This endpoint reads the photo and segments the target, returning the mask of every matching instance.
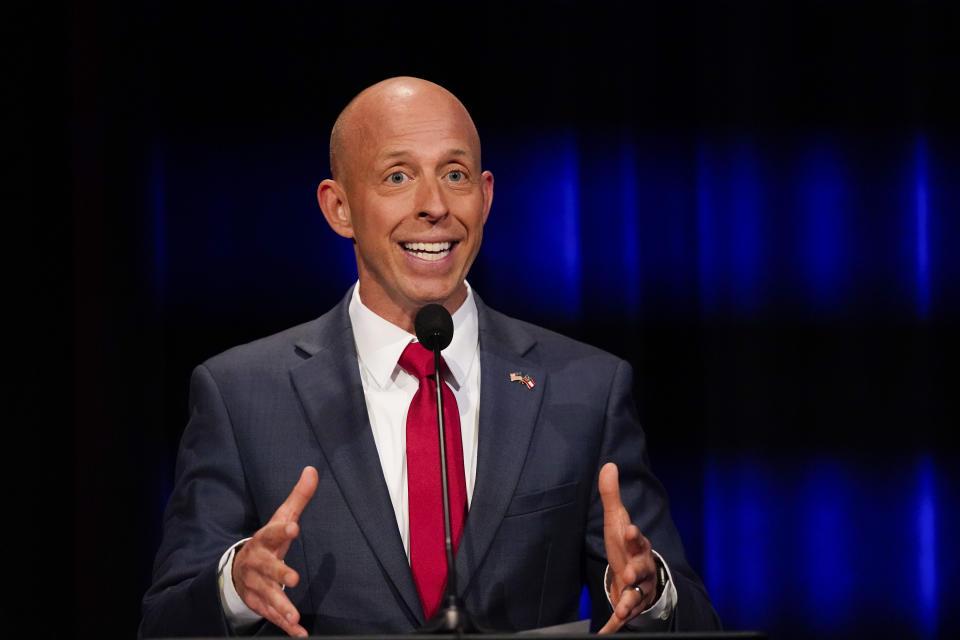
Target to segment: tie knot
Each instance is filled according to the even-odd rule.
[[[401,367],[419,380],[423,379],[434,374],[434,361],[433,352],[425,348],[418,342],[414,342],[407,345],[400,357],[398,362]]]

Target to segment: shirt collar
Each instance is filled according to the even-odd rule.
[[[394,380],[399,369],[398,361],[406,346],[417,339],[414,335],[382,318],[365,306],[359,298],[359,281],[354,288],[348,309],[360,363],[367,371],[380,388],[384,388]],[[467,296],[464,302],[452,315],[454,331],[452,342],[442,353],[452,378],[446,381],[458,389],[464,384],[476,359],[478,343],[478,313],[472,289],[467,283]]]

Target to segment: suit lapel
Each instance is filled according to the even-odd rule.
[[[313,428],[330,469],[349,508],[369,545],[406,605],[410,616],[418,623],[423,623],[422,609],[393,513],[393,509],[370,427],[357,360],[356,349],[348,313],[349,292],[343,302],[328,314],[315,343],[299,343],[297,349],[312,355],[290,371],[296,391]]]
[[[547,378],[546,371],[525,357],[535,343],[534,338],[506,321],[504,316],[490,310],[477,298],[479,317],[481,365],[481,389],[476,480],[470,509],[456,559],[459,591],[465,593],[475,572],[481,564],[509,505],[522,470],[539,411]],[[510,381],[510,374],[515,372],[530,375],[536,386],[531,390],[524,384]]]
[[[350,291],[342,302],[323,319],[316,341],[300,343],[297,348],[310,356],[290,371],[294,387],[313,428],[329,468],[365,538],[407,607],[407,614],[416,625],[424,622],[420,601],[393,514],[393,510],[367,414],[348,309]],[[470,509],[456,559],[459,591],[465,593],[491,544],[510,503],[519,480],[539,412],[548,373],[527,357],[536,340],[498,313],[487,308],[477,296],[481,366],[481,390],[476,480]],[[533,390],[509,378],[515,372],[529,375],[535,382]]]

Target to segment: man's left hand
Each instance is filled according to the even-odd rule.
[[[606,463],[601,470],[599,477],[599,489],[604,510],[604,536],[607,560],[612,578],[609,596],[615,610],[607,622],[598,633],[609,633],[617,631],[626,623],[655,603],[657,587],[656,566],[650,542],[644,537],[639,528],[631,523],[630,516],[620,499],[618,467],[613,463]]]

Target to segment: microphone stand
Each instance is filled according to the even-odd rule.
[[[479,632],[478,628],[473,622],[457,594],[448,485],[447,460],[442,387],[440,346],[439,341],[434,335],[431,345],[434,356],[439,445],[440,449],[442,499],[444,522],[446,559],[448,573],[444,596],[440,608],[433,618],[417,631],[419,633],[454,633],[458,635],[464,633]]]

